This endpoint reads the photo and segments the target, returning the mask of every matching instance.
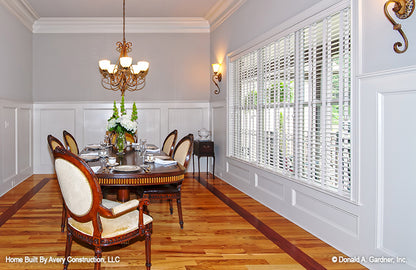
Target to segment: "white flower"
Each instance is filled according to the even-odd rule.
[[[117,120],[113,118],[109,120],[107,124],[107,130],[109,130],[113,128],[117,125],[116,121]]]
[[[118,119],[117,119],[121,126],[127,130],[127,131],[132,133],[136,133],[137,127],[137,123],[132,121],[131,120],[127,115],[123,115]]]

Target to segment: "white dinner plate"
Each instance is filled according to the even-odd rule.
[[[99,159],[99,158],[98,154],[81,154],[80,157],[81,158],[86,161],[88,162],[90,161],[94,161]]]
[[[141,170],[140,166],[132,165],[119,165],[121,166],[117,166],[113,168],[113,170],[121,172],[134,172],[139,171]]]

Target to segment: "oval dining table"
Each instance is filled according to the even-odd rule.
[[[137,187],[151,185],[161,185],[179,183],[184,181],[185,169],[181,164],[166,165],[158,164],[154,162],[145,162],[143,156],[139,151],[135,151],[132,147],[128,147],[122,155],[116,154],[115,150],[109,147],[109,156],[115,156],[118,165],[134,165],[142,167],[147,167],[146,170],[142,168],[137,171],[122,172],[115,170],[116,166],[109,166],[102,160],[98,160],[87,162],[91,167],[96,166],[101,166],[95,173],[101,186],[113,187],[117,188],[117,200],[121,202],[129,201],[130,195],[129,187]],[[160,151],[151,153],[155,156],[168,156]],[[81,152],[86,153],[85,149]]]

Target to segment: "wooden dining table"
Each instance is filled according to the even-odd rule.
[[[100,167],[95,173],[101,186],[114,187],[117,189],[117,200],[121,202],[129,201],[130,196],[130,192],[129,188],[151,185],[163,185],[167,184],[180,183],[184,180],[185,168],[179,164],[166,165],[145,161],[145,156],[149,154],[153,155],[155,157],[166,157],[168,156],[161,151],[149,153],[142,153],[136,150],[132,147],[128,147],[122,155],[116,154],[116,151],[110,147],[108,149],[108,156],[112,156],[116,157],[117,166],[109,166],[107,162],[107,158],[101,158],[86,162],[92,167]],[[141,166],[140,170],[128,171],[128,172],[116,170],[118,165],[132,165]],[[80,153],[91,153],[91,151],[86,148]]]

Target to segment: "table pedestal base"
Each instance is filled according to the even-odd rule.
[[[120,187],[119,187],[117,191],[117,200],[120,202],[124,202],[129,201],[130,197],[130,193],[128,188]]]

